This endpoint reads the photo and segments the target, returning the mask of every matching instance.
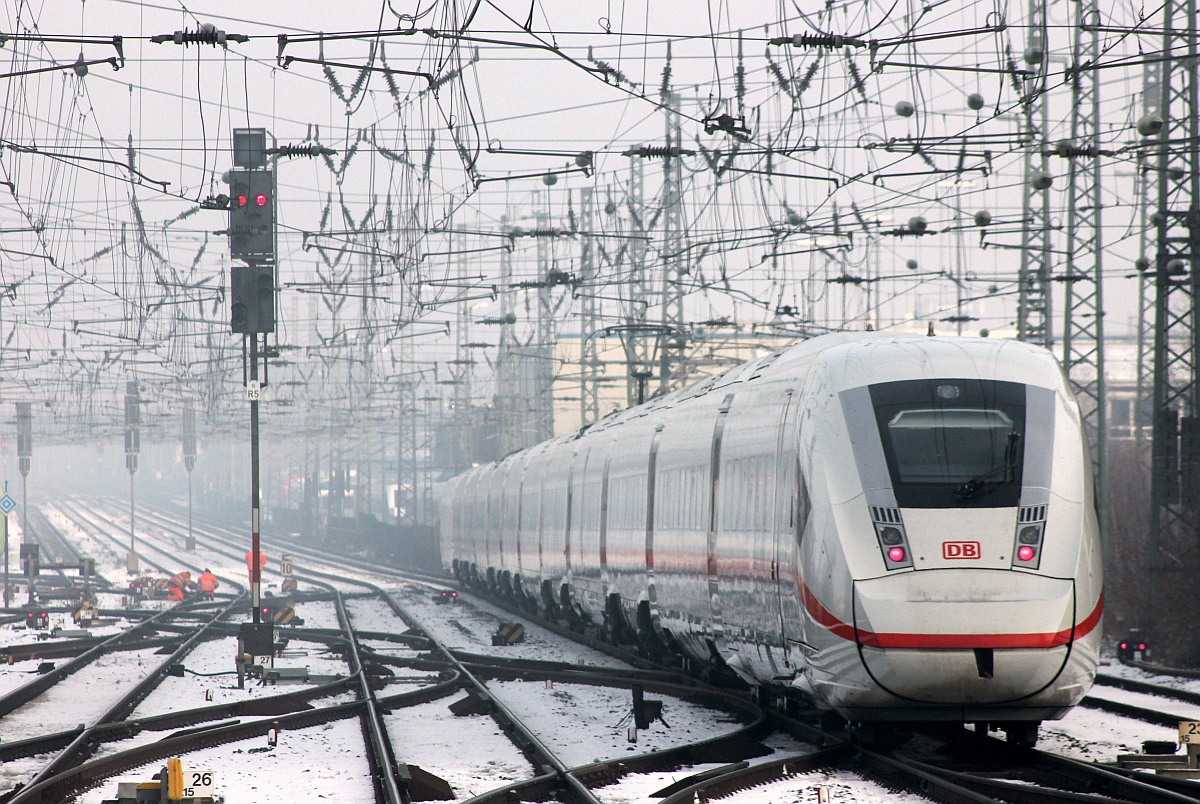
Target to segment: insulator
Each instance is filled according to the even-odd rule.
[[[171,39],[175,44],[187,46],[191,44],[226,45],[226,36],[225,31],[206,26],[196,31],[189,30],[175,31]]]
[[[665,146],[646,146],[640,150],[643,157],[660,157],[665,158],[673,155],[674,148]]]
[[[796,47],[815,47],[838,48],[842,47],[845,43],[845,37],[840,35],[831,35],[806,33],[795,35],[791,38],[791,44]]]
[[[1097,155],[1097,150],[1093,145],[1083,146],[1078,146],[1068,140],[1063,140],[1056,144],[1054,152],[1057,156],[1064,158],[1089,157],[1093,157]]]
[[[272,150],[277,155],[281,157],[305,157],[314,158],[322,154],[322,147],[316,144],[296,145],[290,144],[288,145],[282,145]]]

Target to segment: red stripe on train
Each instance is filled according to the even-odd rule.
[[[902,649],[1045,648],[1060,646],[1085,636],[1097,627],[1102,615],[1104,597],[1102,592],[1093,610],[1085,619],[1073,627],[1056,632],[1009,634],[940,634],[878,633],[857,628],[841,621],[822,604],[805,584],[801,583],[802,598],[806,609],[816,622],[834,634],[849,641],[856,641],[867,647]]]

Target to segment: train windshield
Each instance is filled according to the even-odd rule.
[[[897,502],[902,507],[933,508],[956,507],[1016,507],[1020,495],[1025,423],[1025,394],[1023,385],[989,380],[940,379],[896,382],[872,385],[870,391],[880,435]]]

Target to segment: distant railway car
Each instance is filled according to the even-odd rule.
[[[1077,404],[1052,354],[1028,343],[994,339],[915,337],[870,333],[829,335],[806,341],[457,477],[442,499],[442,562],[459,577],[516,599],[638,637],[651,650],[672,648],[731,669],[754,685],[788,685],[853,722],[934,720],[991,723],[1022,743],[1035,740],[1038,721],[1060,717],[1083,697],[1093,682],[1100,637],[1102,574],[1090,456]]]

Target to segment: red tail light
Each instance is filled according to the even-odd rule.
[[[889,549],[887,554],[889,559],[894,562],[900,562],[904,561],[906,554],[904,548],[899,546],[897,546]]]
[[[1022,561],[1029,561],[1033,560],[1036,554],[1036,551],[1034,547],[1027,545],[1022,545],[1018,550],[1018,559]]]

